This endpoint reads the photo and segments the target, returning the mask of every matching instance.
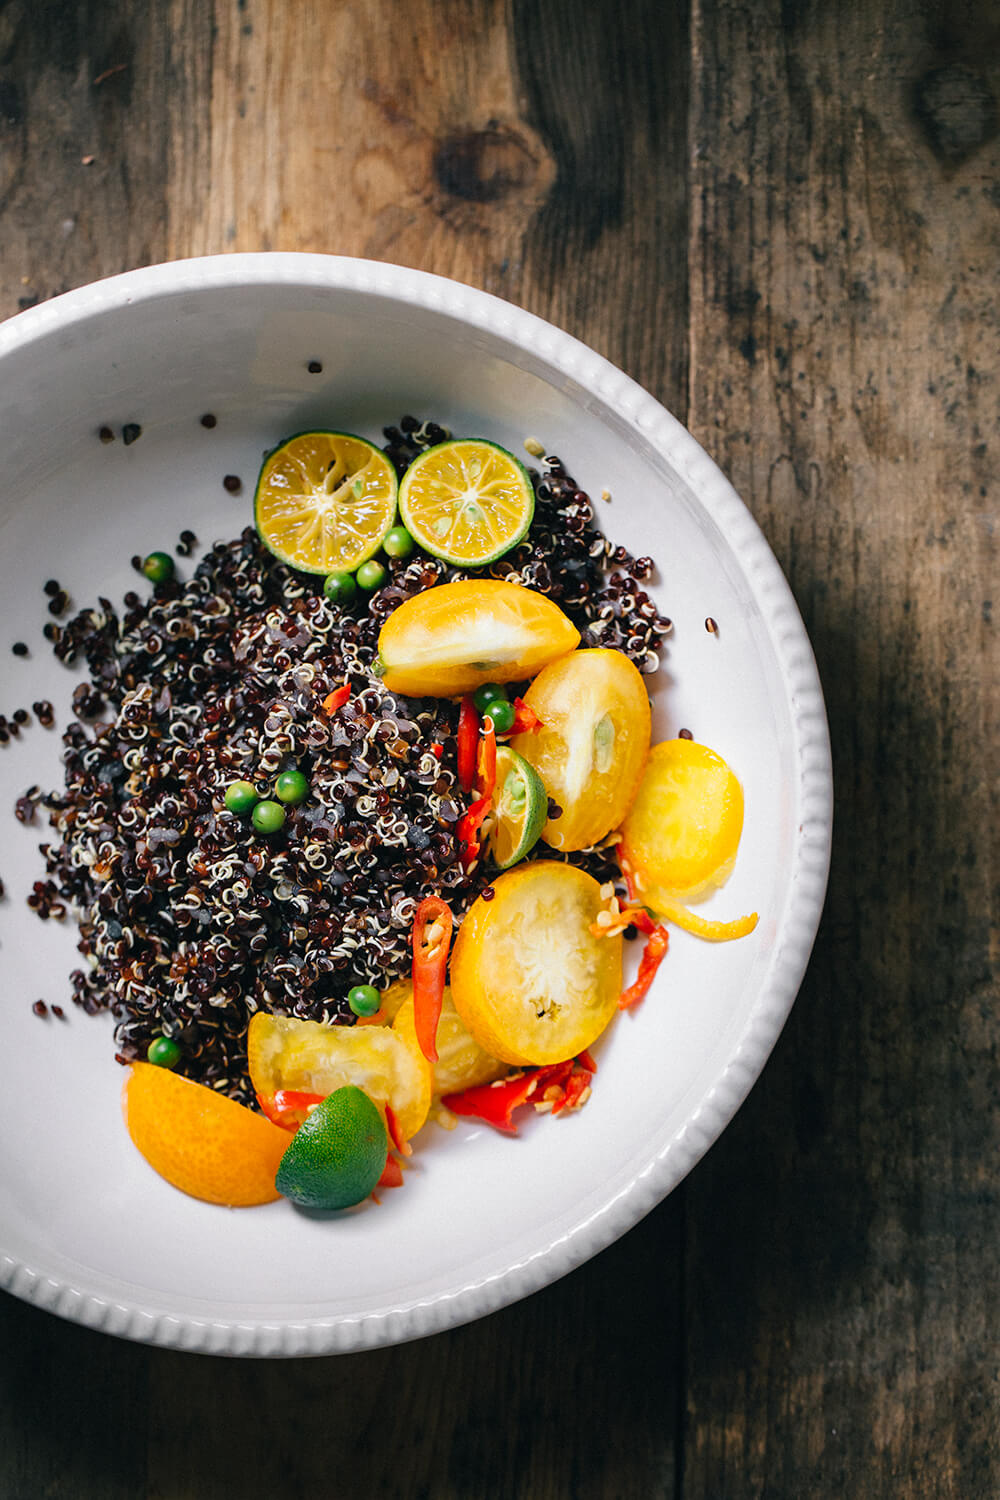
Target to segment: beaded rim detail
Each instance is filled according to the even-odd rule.
[[[425,308],[501,339],[595,399],[679,474],[723,533],[759,607],[782,676],[792,731],[799,833],[783,925],[763,983],[726,1063],[685,1124],[619,1193],[568,1231],[497,1272],[428,1298],[400,1302],[368,1313],[283,1321],[203,1318],[96,1295],[0,1252],[0,1286],[26,1301],[88,1327],[164,1347],[235,1356],[289,1357],[347,1352],[402,1342],[472,1321],[544,1287],[583,1263],[630,1229],[681,1181],[725,1128],[762,1070],[794,1002],[814,942],[825,896],[832,830],[833,800],[829,737],[822,692],[811,647],[791,591],[760,529],[731,485],[689,432],[640,386],[594,351],[544,320],[477,289],[431,274],[385,263],[309,254],[266,253],[213,256],[148,267],[89,285],[27,310],[0,326],[0,358],[49,334],[124,306],[177,293],[273,284],[370,294]]]

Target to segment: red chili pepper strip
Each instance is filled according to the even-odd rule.
[[[618,1003],[620,1009],[630,1008],[642,1000],[648,991],[659,966],[666,954],[668,946],[668,930],[663,926],[658,924],[653,930],[644,948],[636,981],[622,993]]]
[[[492,719],[487,712],[484,721],[483,735],[480,746],[478,763],[479,779],[478,789],[482,798],[489,800],[492,796],[496,781],[496,763],[497,755],[496,736]]]
[[[591,1076],[587,1071],[574,1072],[567,1080],[563,1097],[555,1102],[550,1113],[556,1115],[566,1108],[573,1109],[579,1107],[584,1095],[591,1086]]]
[[[397,1160],[390,1151],[387,1157],[385,1166],[376,1187],[387,1188],[399,1187],[403,1185],[404,1179],[402,1168]]]
[[[536,1092],[551,1083],[566,1077],[573,1066],[572,1061],[532,1069],[497,1082],[473,1087],[456,1094],[444,1096],[443,1105],[459,1116],[478,1118],[507,1134],[518,1134],[512,1118],[514,1110],[532,1101]]]
[[[459,782],[463,790],[467,792],[471,790],[476,776],[479,730],[479,716],[472,695],[467,695],[462,699],[457,736],[457,763]]]
[[[412,939],[413,955],[412,971],[415,1031],[420,1048],[427,1060],[437,1062],[436,1036],[441,1010],[453,923],[452,915],[446,903],[438,897],[430,896],[421,901],[415,914]],[[429,942],[428,935],[437,926],[442,930]]]
[[[385,1108],[386,1122],[391,1143],[393,1147],[405,1156],[412,1155],[412,1148],[406,1140],[401,1136],[397,1117],[391,1106],[386,1104]]]
[[[322,1102],[324,1096],[312,1093],[286,1090],[279,1090],[269,1096],[258,1093],[256,1097],[263,1112],[271,1122],[293,1133],[305,1121],[311,1108]]]
[[[597,1064],[588,1050],[585,1050],[576,1056],[576,1061],[582,1069],[591,1074],[597,1073]]]
[[[331,715],[344,705],[348,700],[351,694],[350,684],[345,684],[331,692],[324,700],[322,706],[324,712]]]
[[[458,823],[456,833],[460,848],[463,865],[468,869],[479,853],[481,845],[477,837],[480,827],[491,807],[490,798],[484,797],[474,802]]]
[[[531,708],[519,697],[515,697],[514,702],[515,717],[509,734],[514,734],[526,732],[535,732],[543,727],[542,722]]]
[[[438,742],[432,743],[430,748],[436,759],[440,761],[443,755],[444,747],[442,743]]]

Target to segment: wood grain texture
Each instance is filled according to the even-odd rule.
[[[998,144],[984,98],[998,96],[997,33],[986,6],[951,13],[895,0],[877,8],[804,4],[704,5],[694,22],[691,425],[749,502],[791,578],[817,653],[832,727],[838,812],[830,898],[809,978],[774,1058],[747,1108],[692,1180],[685,1495],[985,1496],[1000,1491],[997,1393],[992,1373],[1000,1312],[995,1262],[998,1235],[995,939],[998,662],[993,618],[997,397]],[[948,104],[927,115],[935,90]]]
[[[619,1244],[545,1292],[469,1327],[401,1348],[314,1362],[223,1362],[128,1346],[0,1297],[0,1494],[7,1500],[212,1500],[237,1494],[556,1500],[795,1500],[841,1496],[975,1500],[1000,1492],[1000,1394],[997,1389],[996,829],[998,678],[993,606],[998,358],[998,31],[989,4],[764,0],[659,5],[653,0],[373,0],[367,5],[310,0],[8,0],[0,6],[0,314],[100,275],[171,256],[274,247],[376,256],[456,276],[550,317],[618,362],[690,424],[754,509],[791,581],[813,639],[829,700],[839,818],[829,906],[808,978],[789,1025],[749,1102],[688,1182]]]

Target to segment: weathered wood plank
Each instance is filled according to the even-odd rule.
[[[686,381],[686,8],[639,0],[589,7],[529,0],[378,0],[366,8],[263,0],[208,5],[172,0],[106,13],[81,3],[46,6],[40,31],[26,3],[0,10],[0,75],[26,104],[21,163],[0,206],[0,314],[15,311],[23,291],[42,296],[151,259],[239,249],[303,249],[382,257],[459,277],[550,316],[619,362],[682,413]],[[327,1362],[218,1362],[117,1344],[0,1297],[0,1340],[18,1397],[0,1405],[0,1491],[22,1497],[310,1494],[476,1496],[642,1500],[675,1495],[682,1201],[678,1196],[599,1259],[535,1298],[469,1327],[411,1346]],[[56,237],[61,218],[85,211],[86,237]],[[103,1402],[99,1419],[74,1414],[81,1386]],[[113,1445],[110,1413],[116,1404],[128,1438]],[[62,1427],[74,1442],[49,1440]]]
[[[829,903],[810,977],[770,1067],[750,1102],[690,1183],[687,1496],[984,1496],[1000,1489],[995,1350],[998,1321],[997,1012],[989,949],[996,936],[997,655],[993,619],[998,337],[997,20],[985,4],[946,11],[897,0],[877,7],[763,3],[698,6],[694,31],[691,424],[749,501],[788,572],[812,635],[829,699],[839,812]]]

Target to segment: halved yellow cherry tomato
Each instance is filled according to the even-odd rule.
[[[544,668],[529,687],[524,701],[542,722],[540,730],[515,736],[510,746],[536,768],[548,794],[561,808],[560,817],[548,819],[541,836],[554,848],[569,853],[597,843],[620,824],[637,789],[649,746],[650,707],[645,685],[635,665],[621,652],[602,648],[575,651]]]
[[[494,882],[491,902],[479,897],[462,923],[451,958],[451,991],[455,1007],[475,1041],[488,1054],[515,1065],[546,1064],[574,1057],[594,1042],[615,1014],[622,985],[622,937],[597,938],[589,931],[602,905],[599,883],[585,872],[565,863],[539,860],[504,873]]]
[[[412,696],[459,697],[490,681],[502,683],[531,677],[552,660],[576,648],[580,634],[560,608],[543,594],[500,580],[463,580],[431,588],[405,601],[389,617],[380,631],[378,668],[389,691]]]
[[[431,1103],[432,1071],[416,1042],[412,998],[401,1006],[391,1027],[343,1027],[258,1012],[250,1022],[247,1039],[248,1069],[256,1093],[269,1097],[282,1088],[325,1096],[346,1085],[358,1085],[382,1110],[388,1104],[394,1112],[402,1139],[410,1139],[425,1121]]]
[[[741,785],[723,758],[709,748],[692,740],[678,738],[653,746],[637,792],[623,824],[620,857],[650,885],[662,887],[671,897],[690,900],[713,886],[721,885],[731,872],[742,834],[744,807]]]

